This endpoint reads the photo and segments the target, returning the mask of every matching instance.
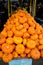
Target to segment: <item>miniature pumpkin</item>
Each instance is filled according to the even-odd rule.
[[[35,32],[34,28],[33,27],[29,27],[28,32],[30,34],[34,34]]]
[[[14,25],[11,29],[13,33],[14,35],[15,33],[14,34],[15,31],[15,27]]]
[[[27,21],[27,17],[23,16],[24,17],[19,17],[19,22],[22,24],[26,22]]]
[[[13,56],[12,54],[3,54],[2,60],[6,63],[10,62],[12,60]]]
[[[1,44],[5,43],[6,39],[5,38],[1,33],[0,36],[0,44]]]
[[[28,54],[31,50],[29,48],[25,48],[25,53]]]
[[[27,40],[30,36],[28,32],[25,32],[23,36],[23,38],[27,38]]]
[[[20,24],[16,26],[16,29],[19,30],[23,29],[23,25]]]
[[[35,28],[35,26],[34,22],[33,22],[31,17],[30,16],[31,19],[28,19],[28,24],[34,28]]]
[[[24,53],[22,53],[20,54],[21,58],[25,58],[26,56],[26,54]]]
[[[8,21],[6,26],[5,26],[8,32],[9,30],[10,32],[11,26],[9,22]]]
[[[5,42],[2,46],[2,51],[5,53],[11,53],[13,51],[14,47],[14,45],[10,45],[6,43]]]
[[[22,43],[22,38],[21,37],[17,37],[15,35],[13,39],[15,44],[19,44]]]
[[[13,21],[14,21],[15,24],[18,23],[18,18],[16,16]]]
[[[35,30],[36,34],[39,34],[37,35],[41,34],[41,31],[39,29],[37,29]]]
[[[36,25],[36,29],[39,29],[41,31],[42,30],[42,26],[38,23]]]
[[[33,40],[37,40],[38,38],[38,36],[39,35],[35,34],[29,37]]]
[[[28,29],[29,27],[28,23],[24,23],[23,26],[24,28]]]
[[[28,40],[26,46],[27,44],[27,47],[31,49],[36,47],[36,42],[30,39]]]
[[[13,36],[13,32],[12,31],[8,31],[8,33],[7,31],[8,37],[12,37]]]
[[[7,37],[7,33],[6,30],[3,29],[1,33],[4,37]]]
[[[26,32],[28,31],[26,30],[28,29],[24,28],[20,31],[24,34]]]
[[[39,59],[40,58],[40,54],[39,50],[35,48],[36,49],[32,49],[31,52],[31,57],[34,59]]]
[[[39,43],[39,39],[38,39],[36,40],[35,41],[37,46],[41,45]]]
[[[11,44],[13,44],[13,39],[14,38],[10,37],[6,39],[6,43]]]
[[[21,10],[18,11],[18,16],[22,17],[25,16],[25,12]],[[19,13],[20,13],[20,14],[19,15]]]
[[[15,36],[20,37],[22,37],[23,36],[23,32],[22,31],[14,30],[14,32]]]
[[[16,52],[19,54],[23,53],[25,50],[25,48],[23,44],[18,44],[16,47]]]
[[[39,37],[39,39],[42,39],[43,38],[43,34],[40,34]]]
[[[18,58],[18,54],[15,50],[13,53],[13,57],[16,58]]]

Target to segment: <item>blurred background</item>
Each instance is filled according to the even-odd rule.
[[[4,24],[7,20],[9,17],[10,16],[11,16],[13,12],[17,10],[19,8],[23,8],[27,10],[35,19],[35,20],[43,26],[43,0],[0,0],[0,32],[2,29]]]

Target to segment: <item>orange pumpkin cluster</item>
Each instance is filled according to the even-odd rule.
[[[14,15],[13,13],[11,17],[10,16],[6,23],[5,25],[4,23],[4,28],[0,33],[0,59],[1,57],[4,62],[8,62],[12,60],[14,58],[24,58],[25,57],[30,58],[30,57],[34,59],[39,59],[41,56],[43,59],[43,29],[41,25],[38,24],[40,23],[37,23],[34,19],[27,11],[23,10],[21,10],[17,11]]]

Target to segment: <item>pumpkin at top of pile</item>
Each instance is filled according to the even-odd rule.
[[[9,18],[6,23],[5,25],[4,23],[4,27],[0,34],[0,51],[1,49],[0,54],[0,59],[1,57],[4,62],[10,62],[8,61],[12,60],[12,58],[21,58],[28,57],[28,58],[32,57],[34,59],[40,59],[38,58],[43,57],[42,54],[43,56],[43,51],[42,53],[43,47],[43,29],[41,25],[34,20],[34,19],[27,11],[23,10],[20,10],[15,13],[11,15],[13,16],[9,17]]]

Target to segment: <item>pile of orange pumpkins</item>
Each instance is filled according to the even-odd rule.
[[[19,10],[15,13],[11,15],[13,16],[9,17],[9,18],[6,23],[5,25],[4,23],[4,28],[3,29],[0,33],[0,57],[3,61],[7,63],[13,59],[18,58],[31,58],[36,59],[43,58],[43,29],[41,25],[34,20],[34,19],[27,11],[23,10]]]

